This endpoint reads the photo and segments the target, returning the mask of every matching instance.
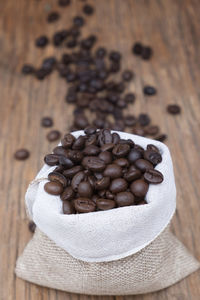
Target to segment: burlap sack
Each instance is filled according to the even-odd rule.
[[[57,245],[38,229],[25,249],[22,255],[17,261],[16,274],[25,280],[44,286],[70,292],[76,293],[98,295],[124,295],[145,293],[159,290],[167,287],[177,282],[199,268],[200,264],[189,254],[187,250],[175,237],[167,228],[151,243],[147,247],[132,255],[118,260],[108,262],[90,263],[79,260],[73,257]]]

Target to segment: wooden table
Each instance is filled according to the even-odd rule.
[[[69,25],[73,16],[79,13],[83,4],[80,0],[74,1],[72,6],[62,9],[56,7],[56,1],[13,0],[0,1],[0,47],[1,51],[0,62],[0,90],[1,94],[0,119],[1,147],[0,158],[1,164],[0,195],[0,300],[14,300],[95,299],[113,299],[122,300],[135,299],[139,300],[162,299],[196,300],[200,299],[200,273],[197,272],[171,287],[158,293],[141,296],[117,297],[96,297],[73,295],[33,285],[16,278],[14,274],[14,268],[16,259],[32,236],[27,227],[28,220],[26,216],[24,204],[24,195],[28,184],[43,164],[43,156],[55,146],[48,143],[45,137],[49,130],[40,127],[40,120],[45,114],[54,117],[55,128],[63,131],[67,130],[72,121],[72,107],[65,104],[66,85],[54,74],[42,83],[30,77],[22,76],[20,70],[24,62],[31,62],[38,66],[42,59],[56,52],[52,45],[42,50],[35,48],[34,43],[35,38],[42,33],[46,33],[50,36],[55,30]],[[135,114],[142,111],[151,114],[154,123],[160,125],[163,131],[169,134],[167,144],[171,151],[174,163],[178,195],[177,200],[177,211],[172,223],[172,229],[178,237],[199,260],[200,258],[200,191],[199,187],[200,177],[199,165],[200,137],[199,119],[200,115],[200,33],[199,0],[193,0],[139,0],[93,0],[96,11],[95,16],[88,18],[87,26],[83,30],[85,36],[89,32],[97,33],[99,37],[99,44],[104,45],[109,48],[119,49],[124,55],[124,67],[132,68],[137,75],[129,88],[137,93],[137,103],[129,108]],[[130,50],[134,41],[140,41],[154,48],[154,56],[150,62],[146,62],[132,55]],[[51,7],[63,12],[61,20],[54,25],[45,23],[46,15]],[[31,150],[31,156],[29,160],[22,162],[13,160],[13,154],[19,147],[25,147]],[[166,113],[166,106],[170,103],[176,103],[182,106],[182,115],[174,117]],[[151,84],[157,87],[158,92],[157,96],[149,98],[143,96],[142,90],[143,84]]]

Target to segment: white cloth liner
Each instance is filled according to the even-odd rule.
[[[30,184],[25,197],[27,209],[30,216],[42,232],[43,232],[59,246],[65,250],[74,257],[83,261],[90,262],[102,262],[120,259],[133,254],[144,248],[156,238],[166,227],[169,223],[174,213],[176,206],[176,190],[171,156],[167,146],[160,142],[142,137],[122,132],[118,132],[121,138],[130,139],[145,148],[149,144],[153,144],[158,147],[162,155],[162,162],[155,168],[164,174],[164,181],[160,184],[156,185],[150,184],[146,199],[148,204],[144,205],[123,207],[106,211],[83,214],[64,215],[62,212],[62,203],[59,196],[54,196],[49,194],[44,191],[44,185],[48,180],[43,180]],[[55,167],[50,167],[45,164],[38,174],[35,179],[46,178]],[[76,138],[80,135],[84,135],[84,131],[77,131],[72,133]]]

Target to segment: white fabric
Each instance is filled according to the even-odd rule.
[[[40,230],[43,232],[59,246],[65,250],[74,257],[87,262],[102,262],[120,259],[133,254],[142,249],[155,239],[166,227],[169,223],[174,213],[176,206],[176,192],[172,162],[169,150],[166,145],[157,141],[126,133],[118,132],[121,138],[132,140],[145,148],[149,144],[153,144],[158,147],[162,155],[162,162],[155,168],[164,174],[164,180],[161,184],[155,185],[150,185],[146,198],[148,204],[144,205],[124,207],[101,212],[95,212],[84,214],[63,215],[62,210],[62,203],[59,196],[50,195],[44,191],[44,185],[47,180],[30,184],[26,194],[26,203],[29,214],[32,218]],[[47,178],[48,174],[55,168],[45,164],[35,179]],[[71,133],[76,137],[84,133],[81,131]]]

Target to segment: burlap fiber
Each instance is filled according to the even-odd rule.
[[[117,295],[140,294],[159,290],[167,287],[182,279],[199,268],[200,264],[175,237],[167,227],[153,242],[137,253],[122,259],[108,262],[90,263],[79,260],[71,256],[64,250],[60,248],[44,234],[38,228],[33,237],[26,247],[23,253],[18,259],[16,269],[16,274],[21,278],[36,284],[65,291],[84,294],[103,295]]]

